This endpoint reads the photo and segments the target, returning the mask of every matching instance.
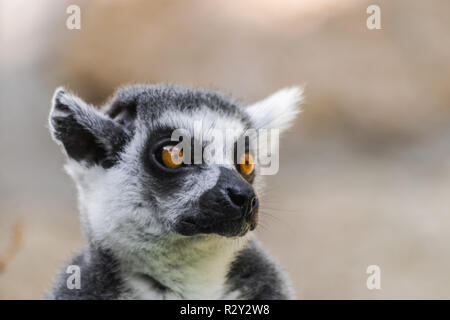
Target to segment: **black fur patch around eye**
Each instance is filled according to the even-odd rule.
[[[204,166],[203,164],[193,165],[183,165],[178,168],[165,168],[158,158],[161,147],[167,144],[175,144],[178,142],[170,140],[173,128],[161,127],[154,130],[146,143],[146,145],[141,154],[141,160],[145,170],[151,177],[151,180],[143,177],[142,184],[151,184],[150,188],[143,188],[149,192],[156,193],[160,196],[164,196],[179,191],[183,185],[183,181],[193,174],[199,174]],[[148,197],[154,196],[149,194]]]
[[[164,145],[171,144],[177,144],[177,141],[171,141],[171,136],[174,129],[172,128],[161,127],[161,128],[155,130],[149,138],[146,144],[146,146],[142,155],[142,161],[147,169],[153,175],[151,176],[159,177],[162,179],[167,179],[173,176],[178,176],[184,172],[181,168],[175,169],[169,168],[165,168],[161,161],[159,153]]]

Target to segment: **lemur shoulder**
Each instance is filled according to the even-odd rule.
[[[80,289],[68,289],[66,267],[62,270],[48,297],[54,299],[289,299],[295,297],[290,284],[281,268],[260,245],[253,234],[258,221],[259,193],[262,187],[258,164],[248,162],[254,152],[247,138],[241,151],[236,146],[241,136],[250,128],[283,130],[288,128],[299,111],[298,106],[302,99],[301,90],[297,88],[284,89],[253,105],[245,106],[228,96],[208,90],[174,85],[136,85],[121,88],[105,106],[98,108],[88,104],[63,88],[58,88],[54,94],[49,120],[51,135],[67,156],[66,170],[76,183],[78,194],[81,224],[87,243],[86,247],[67,264],[79,266],[81,273]],[[213,130],[232,129],[238,133],[229,153],[225,151],[224,162],[185,161],[192,152],[195,161],[195,150],[204,150]],[[181,128],[193,138],[182,150],[172,137],[173,131]]]

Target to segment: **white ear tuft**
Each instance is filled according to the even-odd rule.
[[[246,110],[257,129],[263,128],[270,129],[279,129],[281,130],[289,128],[296,117],[301,111],[299,107],[303,100],[303,88],[295,87],[289,87],[278,91],[261,101],[255,103],[246,108]]]

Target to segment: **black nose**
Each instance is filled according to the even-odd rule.
[[[214,221],[234,221],[243,218],[247,220],[251,219],[256,210],[258,203],[255,193],[252,186],[240,176],[240,174],[235,170],[222,167],[220,176],[215,186],[204,193],[199,199],[200,208],[202,212],[201,216],[207,219],[214,219]]]
[[[239,190],[232,188],[228,188],[227,190],[228,196],[232,203],[237,206],[240,207],[246,206],[248,201],[249,201],[248,196],[248,195],[244,193]]]
[[[246,216],[250,214],[258,205],[258,200],[255,195],[251,188],[243,188],[229,187],[227,189],[227,193],[230,203],[239,210],[241,214]]]
[[[257,221],[258,201],[252,186],[246,181],[242,177],[235,169],[220,167],[220,174],[215,186],[203,193],[198,200],[198,210],[192,215],[188,214],[180,219],[180,223],[176,227],[177,232],[184,235],[193,235],[199,233],[215,233],[224,236],[243,236],[247,231],[255,229]]]

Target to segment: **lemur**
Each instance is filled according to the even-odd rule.
[[[281,90],[261,101],[248,106],[222,93],[204,89],[164,84],[143,84],[122,87],[102,108],[91,105],[61,87],[54,92],[49,119],[50,133],[67,157],[66,170],[76,183],[81,223],[87,245],[67,264],[79,266],[80,273],[80,288],[68,288],[66,267],[62,269],[47,298],[54,299],[290,299],[295,297],[291,285],[282,269],[260,245],[253,232],[257,224],[259,202],[257,194],[261,189],[261,175],[257,174],[259,164],[237,164],[236,152],[220,164],[208,163],[181,163],[177,160],[184,150],[176,150],[171,134],[176,128],[182,128],[194,136],[192,145],[198,144],[193,133],[195,121],[202,121],[200,150],[210,138],[210,129],[233,129],[242,133],[249,128],[287,129],[298,113],[302,97],[302,89],[294,87]]]

